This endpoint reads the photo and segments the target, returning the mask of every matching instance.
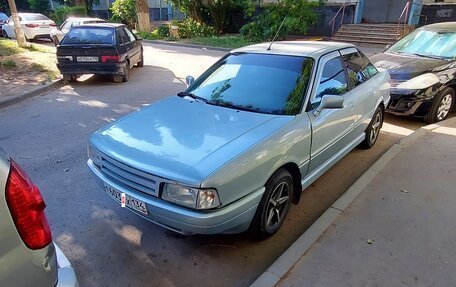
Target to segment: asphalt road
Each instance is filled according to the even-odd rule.
[[[133,68],[129,83],[115,84],[109,79],[101,77],[84,77],[79,82],[0,111],[0,145],[21,164],[40,188],[47,203],[47,213],[52,228],[54,240],[59,244],[75,267],[82,286],[248,286],[304,231],[383,153],[392,145],[421,126],[421,122],[388,116],[378,143],[372,150],[354,150],[304,192],[300,204],[291,208],[288,219],[280,232],[268,240],[256,242],[243,235],[194,236],[188,237],[181,236],[150,223],[121,208],[95,184],[86,165],[86,145],[88,137],[93,131],[126,114],[184,89],[185,75],[197,76],[224,53],[204,50],[145,44],[146,64],[144,68]]]

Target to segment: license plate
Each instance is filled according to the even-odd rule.
[[[81,56],[77,57],[76,56],[76,60],[79,62],[98,62],[99,60],[99,58],[97,57]]]
[[[145,202],[144,202],[133,197],[129,195],[125,194],[125,202],[124,200],[125,205],[133,209],[146,215],[148,214],[147,208]],[[104,188],[107,193],[117,201],[122,202],[122,193],[114,188],[105,184]]]

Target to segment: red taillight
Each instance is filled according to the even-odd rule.
[[[20,168],[18,164],[11,160],[10,171],[6,186],[6,200],[12,217],[19,234],[26,246],[31,249],[40,249],[50,244],[52,240],[50,228],[44,210],[46,206],[41,196],[39,189],[32,182],[26,173]]]
[[[36,28],[40,26],[37,24],[25,24],[26,27],[31,28]]]
[[[101,61],[102,63],[115,62],[119,62],[119,56],[117,55],[104,55],[106,56],[101,56]]]
[[[56,24],[54,23],[48,24],[52,27],[56,27]]]

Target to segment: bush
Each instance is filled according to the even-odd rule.
[[[278,35],[279,39],[283,39],[287,34],[291,33],[306,34],[309,26],[316,23],[318,18],[315,9],[323,4],[321,1],[300,0],[284,0],[276,4],[267,6],[263,12],[259,15],[254,17],[252,21],[241,28],[241,34],[253,40],[259,41],[270,40],[275,36],[282,22],[284,23]]]
[[[8,60],[3,61],[5,62],[0,62],[1,65],[0,66],[4,68],[5,69],[11,69],[16,67],[17,66],[15,61],[10,59]]]
[[[50,14],[50,18],[54,20],[58,25],[60,25],[69,17],[74,16],[72,17],[80,16],[80,17],[88,15],[86,6],[60,6],[62,7],[57,8]]]
[[[206,37],[212,36],[216,35],[216,30],[212,27],[206,24],[202,23],[200,23],[190,18],[179,22],[177,22],[178,31],[180,39],[181,38]]]
[[[157,30],[158,37],[159,36],[163,38],[166,38],[170,36],[170,27],[167,25],[160,25]]]

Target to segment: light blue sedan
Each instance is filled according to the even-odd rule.
[[[88,165],[101,187],[123,206],[150,221],[181,234],[205,234],[250,232],[257,237],[264,238],[276,233],[285,220],[291,203],[298,203],[302,191],[333,165],[358,145],[369,148],[376,143],[383,120],[383,114],[389,100],[389,74],[385,71],[378,71],[360,51],[350,44],[323,42],[276,42],[271,47],[267,44],[248,46],[231,52],[216,63],[194,82],[192,77],[186,78],[189,86],[186,91],[160,101],[127,116],[94,133],[90,138],[88,150],[89,156]]]

